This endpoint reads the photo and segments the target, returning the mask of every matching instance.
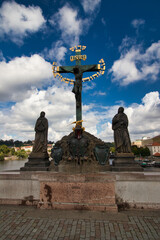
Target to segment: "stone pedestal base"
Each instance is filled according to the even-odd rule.
[[[26,162],[24,167],[20,168],[20,171],[48,171],[50,163],[49,159],[48,154],[42,155],[37,155],[33,153],[32,152],[28,159],[28,162]]]
[[[80,165],[77,164],[77,162],[70,161],[70,162],[68,161],[60,163],[58,166],[55,166],[54,162],[55,161],[51,160],[50,167],[49,166],[49,171],[61,173],[75,174],[80,173],[85,173],[104,172],[111,171],[111,167],[110,166],[106,164],[107,165],[100,165],[96,162],[97,164],[89,162],[84,162]]]
[[[74,174],[74,175],[63,173],[53,173],[53,177],[51,174],[40,180],[40,198],[39,207],[43,209],[65,209],[88,210],[112,211],[117,212],[117,206],[115,202],[115,176],[108,174],[93,173],[89,174]]]
[[[114,166],[112,166],[112,171],[136,171],[140,172],[138,171],[143,171],[143,169],[139,164],[135,162],[134,158],[134,154],[132,153],[117,153],[115,157],[114,164]]]

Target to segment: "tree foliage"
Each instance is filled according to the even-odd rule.
[[[10,150],[11,155],[15,155],[15,150],[16,149],[12,148]]]
[[[150,152],[148,148],[146,147],[144,148],[142,147],[140,148],[141,156],[150,156]]]
[[[16,153],[14,148],[10,148],[3,144],[4,145],[0,145],[0,161],[4,160],[4,157],[9,155],[13,155],[11,156],[15,155],[19,158],[27,158],[27,154],[25,150],[24,149],[20,150],[19,149]]]
[[[17,150],[19,151],[15,152],[15,155],[19,158],[27,158],[27,154],[25,150],[23,149],[21,150]]]
[[[140,156],[150,156],[150,152],[148,148],[146,147],[143,148],[143,147],[138,148],[136,145],[132,145],[134,146],[131,146],[132,152],[135,154],[133,155]]]
[[[0,148],[0,153],[7,154],[11,151],[10,150],[6,145],[1,145]]]
[[[5,145],[11,147],[20,147],[27,144],[28,145],[32,145],[32,141],[30,140],[23,142],[18,140],[14,141],[13,139],[8,140],[4,140],[0,139],[0,145]]]
[[[3,161],[4,159],[4,155],[1,151],[0,156],[0,161]]]
[[[12,139],[8,140],[4,140],[0,139],[0,145],[4,145],[12,147],[14,146],[14,140]]]

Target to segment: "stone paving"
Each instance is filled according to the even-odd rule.
[[[72,211],[56,210],[41,210],[33,207],[17,206],[4,206],[0,205],[0,240],[6,239],[7,240],[83,240],[81,239],[90,240],[151,240],[153,239],[160,240],[160,210],[134,210],[123,211],[116,214],[103,212],[80,211],[76,210]]]

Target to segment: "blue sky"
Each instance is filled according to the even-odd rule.
[[[41,0],[37,1],[25,0],[1,1],[0,8],[0,124],[0,139],[15,139],[23,140],[34,139],[34,124],[41,111],[45,111],[49,122],[49,140],[57,141],[64,135],[69,134],[72,130],[72,123],[75,119],[75,100],[71,86],[53,77],[52,66],[53,60],[59,65],[72,65],[76,63],[70,61],[70,56],[74,54],[68,48],[79,44],[86,45],[86,50],[82,53],[87,55],[87,60],[81,64],[97,64],[102,57],[106,64],[106,70],[104,75],[89,82],[83,84],[83,124],[87,131],[106,141],[113,141],[113,132],[111,128],[112,118],[117,112],[119,106],[123,106],[129,119],[129,129],[132,141],[145,136],[152,137],[160,134],[160,98],[159,94],[160,78],[160,0],[125,1],[113,0],[75,0],[69,1],[59,0]]]

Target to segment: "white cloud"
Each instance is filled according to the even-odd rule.
[[[101,124],[101,131],[98,135],[99,138],[107,142],[114,142],[113,138],[113,134],[112,125],[110,121],[105,122],[107,123]]]
[[[15,42],[18,43],[22,43],[24,37],[26,37],[29,33],[33,33],[38,31],[45,23],[46,22],[42,14],[42,9],[41,11],[40,7],[35,6],[31,6],[27,7],[21,4],[19,4],[14,1],[8,2],[10,1],[4,1],[0,9],[0,35],[3,36],[7,35],[10,39],[10,40]]]
[[[147,94],[146,94],[142,100],[142,104],[137,105],[132,105],[126,109],[126,113],[127,113],[130,120],[130,131],[134,138],[140,138],[143,136],[150,136],[152,137],[160,134],[159,122],[160,114],[160,99],[159,92],[151,92]]]
[[[12,139],[12,136],[4,134],[1,139],[5,140],[9,140]]]
[[[33,87],[39,87],[45,86],[50,83],[53,78],[52,71],[52,67],[50,63],[46,61],[40,56],[36,54],[35,54],[30,57],[17,57],[8,62],[0,62],[1,83],[0,86],[0,100],[3,101],[17,101],[24,98],[26,95],[29,96],[29,92],[32,88]]]
[[[61,32],[63,41],[66,42],[71,45],[78,44],[79,42],[79,37],[82,33],[82,27],[83,23],[82,19],[78,18],[78,12],[77,10],[72,8],[67,4],[66,5],[59,9],[59,11],[55,14],[53,15],[51,20],[50,21],[51,24],[57,27],[58,26]]]
[[[129,129],[131,140],[132,141],[143,137],[144,136],[152,137],[160,134],[159,122],[160,116],[160,99],[159,92],[151,92],[147,94],[146,94],[142,100],[142,104],[133,104],[127,107],[124,106],[125,112],[127,114],[129,121]],[[120,105],[118,106],[107,107],[106,112],[103,116],[104,119],[106,123],[101,125],[101,132],[97,135],[107,141],[110,139],[110,141],[113,141],[113,133],[111,125],[112,119],[117,112]]]
[[[64,60],[65,55],[67,52],[67,48],[63,46],[63,45],[62,41],[58,41],[54,43],[50,49],[45,48],[43,52],[42,51],[42,56],[44,56],[46,60],[47,59],[54,61],[57,61],[58,64],[60,64],[60,62]]]
[[[76,113],[75,101],[75,97],[71,90],[64,84],[59,87],[56,86],[50,87],[46,90],[42,90],[38,91],[37,89],[30,91],[30,96],[21,101],[19,101],[8,111],[0,112],[0,136],[9,136],[12,138],[22,140],[34,139],[34,127],[36,119],[38,118],[41,111],[45,111],[47,117],[49,121],[49,140],[53,140],[56,141],[61,139],[64,135],[68,135],[72,130],[73,125],[70,124],[76,119],[75,113]],[[97,112],[93,110],[94,105],[83,105],[83,116],[84,122],[83,124],[87,131],[91,133],[96,135],[97,133],[96,125],[100,120],[99,116]]]
[[[144,52],[141,51],[140,46],[134,46],[128,50],[127,50],[123,53],[121,53],[121,55],[120,59],[115,61],[113,64],[112,68],[110,70],[113,76],[113,81],[117,81],[118,82],[122,85],[127,85],[133,82],[144,80],[153,81],[157,80],[160,72],[159,63],[160,65],[160,41],[156,42],[158,43],[154,43]]]
[[[155,43],[154,43],[146,50],[146,54],[143,56],[148,59],[147,60],[151,59],[150,58],[154,60],[159,59],[160,59],[160,41],[159,41]]]
[[[86,131],[96,136],[97,136],[97,126],[100,120],[99,113],[92,108],[88,108],[90,109],[88,111],[84,111],[83,114],[83,119],[84,121],[83,126],[84,126]]]
[[[17,102],[9,111],[4,112],[0,111],[0,136],[8,136],[11,138],[22,140],[34,139],[34,126],[36,120],[39,116],[40,111],[46,111],[46,116],[49,122],[49,140],[57,141],[61,139],[64,135],[68,135],[72,130],[73,125],[69,124],[75,121],[75,99],[74,95],[66,85],[61,85],[61,87],[56,86],[50,87],[46,90],[32,90],[30,96],[21,101]],[[152,137],[160,134],[159,126],[160,112],[160,97],[158,92],[150,92],[143,97],[141,105],[136,103],[124,108],[129,120],[129,130],[132,141],[143,136],[148,136]],[[113,141],[113,133],[111,123],[114,116],[117,112],[120,105],[97,107],[95,111],[95,105],[83,105],[83,125],[87,131],[106,141]]]
[[[83,19],[82,18],[78,16],[78,10],[73,8],[67,3],[66,5],[59,9],[57,13],[53,15],[49,22],[52,26],[56,27],[56,29],[60,30],[61,34],[61,40],[66,43],[70,46],[78,45],[80,36],[87,32],[89,27],[90,26],[92,22],[91,18],[87,18]]]
[[[82,5],[85,12],[88,13],[92,14],[96,9],[100,6],[101,0],[82,0]]]
[[[132,46],[136,45],[136,40],[133,38],[131,38],[127,36],[125,36],[122,40],[122,42],[120,46],[119,47],[119,53],[120,51],[122,55],[123,53],[123,55],[127,53],[128,51],[128,49],[132,48]]]
[[[9,135],[14,138],[23,140],[26,139],[34,139],[34,127],[36,119],[38,118],[41,111],[45,111],[47,117],[49,121],[49,139],[56,141],[60,139],[64,134],[69,134],[72,128],[69,124],[75,120],[75,103],[74,94],[67,88],[63,86],[60,88],[54,86],[44,90],[32,90],[30,96],[23,100],[16,103],[10,110],[7,114],[0,111],[0,135],[2,136]]]

